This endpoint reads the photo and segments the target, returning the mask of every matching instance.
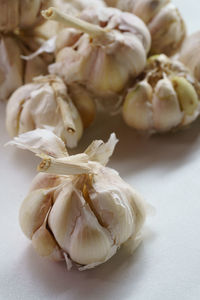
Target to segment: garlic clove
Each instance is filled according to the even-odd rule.
[[[176,90],[177,94],[180,104],[181,108],[186,114],[187,115],[193,115],[195,111],[198,107],[199,103],[198,96],[192,84],[191,84],[183,77],[181,77],[175,76],[171,78],[171,80],[175,90]]]
[[[164,53],[170,56],[174,54],[180,47],[185,37],[185,25],[177,8],[171,3],[167,4],[154,18],[148,25],[150,31],[152,36],[152,44],[151,53],[153,54],[160,53]]]
[[[125,99],[123,106],[123,116],[124,120],[127,124],[128,125],[135,128],[139,130],[147,130],[153,128],[152,113],[151,103],[152,93],[152,89],[150,85],[145,81],[143,81],[136,85],[134,89],[129,91]]]
[[[42,189],[31,192],[31,193],[26,197],[20,209],[19,218],[21,228],[25,235],[30,239],[31,239],[36,230],[42,225],[45,219],[46,215],[49,210],[51,206],[51,194],[47,191]]]
[[[106,168],[100,168],[93,178],[91,191],[89,188],[89,199],[90,205],[95,213],[98,219],[100,224],[108,230],[114,242],[118,246],[122,244],[127,240],[135,233],[136,229],[136,219],[134,214],[130,207],[130,203],[127,200],[129,191],[124,181],[120,178],[116,172],[110,169]]]
[[[168,131],[177,126],[180,124],[183,118],[183,114],[181,111],[178,99],[175,91],[171,82],[168,78],[166,78],[159,81],[158,82],[155,88],[155,92],[152,101],[153,116],[154,122],[154,128],[158,131]]]
[[[108,233],[98,222],[95,216],[81,194],[72,186],[67,185],[59,195],[50,213],[48,223],[60,247],[67,252],[72,260],[82,265],[87,265],[95,262],[97,263],[105,260],[112,248],[112,241]]]
[[[61,250],[55,240],[53,236],[50,232],[46,227],[46,222],[48,221],[45,221],[41,227],[33,234],[32,239],[32,244],[35,250],[40,256],[52,259],[52,260],[57,261],[63,260],[64,258],[62,254]]]
[[[200,31],[198,31],[191,35],[192,36],[187,37],[183,45],[179,55],[179,60],[185,64],[191,71],[193,75],[197,78],[198,81],[200,81],[200,58],[199,54],[200,42]]]

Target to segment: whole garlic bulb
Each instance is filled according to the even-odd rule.
[[[0,17],[0,32],[10,32],[14,31],[19,28],[22,29],[26,29],[34,26],[44,21],[41,16],[40,11],[45,8],[49,6],[49,1],[47,0],[13,0],[0,0],[0,8],[1,12]]]
[[[144,73],[132,89],[129,90],[125,98],[123,106],[123,118],[128,125],[136,129],[154,132],[165,132],[173,129],[182,127],[187,125],[194,121],[199,116],[200,110],[200,85],[190,74],[189,70],[181,63],[170,59],[163,55],[156,56],[150,57]]]
[[[132,239],[137,244],[146,213],[144,203],[138,193],[122,180],[116,171],[105,166],[114,150],[117,140],[113,133],[107,143],[100,140],[92,143],[84,153],[68,157],[61,140],[52,133],[40,129],[35,131],[26,133],[16,138],[10,143],[22,148],[31,150],[44,159],[37,169],[48,174],[38,174],[32,183],[31,190],[20,208],[20,224],[23,231],[28,238],[32,240],[32,244],[39,255],[56,260],[66,259],[68,269],[75,263],[82,270],[92,268],[105,262],[116,253],[117,249],[128,240]],[[51,142],[54,148],[51,152]]]
[[[131,14],[122,12],[120,10],[111,8],[87,9],[82,12],[78,18],[67,15],[54,8],[52,8],[42,13],[46,18],[61,21],[69,27],[73,27],[77,29],[66,28],[60,34],[62,38],[58,35],[57,41],[56,62],[49,67],[50,73],[58,75],[62,77],[66,83],[70,85],[76,83],[81,85],[94,94],[94,97],[111,100],[116,98],[124,89],[127,85],[129,81],[133,79],[143,71],[146,61],[146,56],[150,48],[150,34],[144,23],[137,17]]]
[[[199,53],[200,45],[200,31],[199,31],[195,33],[186,38],[185,42],[184,42],[181,50],[179,56],[179,60],[185,64],[191,71],[193,75],[197,78],[198,81],[200,81],[200,57]]]
[[[171,0],[160,0],[156,1],[152,0],[105,0],[108,5],[116,7],[124,11],[132,12],[143,20],[147,24],[151,34],[152,38],[152,43],[151,54],[158,54],[163,53],[170,56],[176,53],[179,49],[185,37],[186,31],[185,25],[179,11],[175,5],[171,3]]]
[[[33,82],[25,85],[19,88],[13,93],[8,102],[6,112],[6,125],[8,133],[13,137],[25,132],[30,131],[36,128],[47,128],[53,131],[57,135],[63,139],[67,146],[71,148],[76,147],[78,142],[82,135],[83,129],[81,118],[76,108],[68,95],[67,88],[61,79],[56,76],[50,75],[48,76],[42,76],[35,78]]]

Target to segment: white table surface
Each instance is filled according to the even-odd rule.
[[[18,223],[18,212],[20,205],[28,190],[31,181],[36,173],[35,169],[38,159],[28,152],[1,146],[10,139],[5,132],[5,104],[0,102],[0,175],[1,181],[0,196],[1,200],[0,219],[0,299],[13,300],[67,299],[72,300],[86,299],[97,300],[113,299],[118,300],[200,300],[200,137],[200,119],[188,130],[163,136],[141,137],[123,124],[120,118],[112,119],[106,118],[107,123],[97,119],[96,130],[92,128],[85,133],[84,140],[78,149],[83,149],[94,138],[100,138],[107,139],[111,131],[115,131],[120,140],[110,164],[120,172],[121,176],[141,192],[144,196],[156,209],[156,215],[148,219],[145,230],[145,240],[132,257],[122,250],[107,263],[93,270],[82,272],[74,270],[68,273],[64,263],[56,263],[40,258],[33,250],[30,243],[22,233]],[[200,8],[200,2],[196,0],[176,0],[175,2],[180,9],[188,25],[188,31],[192,32],[200,28],[200,20],[199,16]],[[107,128],[102,127],[103,122],[107,124]]]

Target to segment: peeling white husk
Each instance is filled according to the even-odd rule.
[[[80,271],[92,268],[107,261],[116,253],[117,249],[128,241],[136,246],[141,238],[141,230],[146,217],[146,204],[139,194],[130,186],[122,180],[115,170],[105,167],[114,150],[117,140],[115,134],[111,135],[107,143],[101,141],[95,141],[88,147],[84,153],[71,156],[63,155],[63,143],[55,136],[44,130],[35,132],[34,131],[23,134],[13,140],[10,144],[31,150],[44,159],[37,169],[43,173],[39,173],[34,180],[29,193],[22,205],[20,211],[20,225],[26,236],[31,239],[38,254],[56,260],[65,259],[69,270],[74,263]],[[52,157],[49,153],[49,145],[55,140],[57,147],[57,155],[55,147]]]
[[[175,5],[171,3],[171,0],[160,0],[156,1],[148,0],[106,0],[106,3],[110,6],[116,7],[124,11],[131,12],[139,17],[147,24],[151,34],[152,38],[152,43],[151,54],[158,54],[163,53],[170,56],[176,53],[179,49],[184,39],[186,34],[186,30],[185,25],[180,13]]]
[[[70,98],[69,99],[67,88],[61,79],[56,76],[49,75],[47,76],[42,76],[35,78],[33,82],[25,85],[17,89],[10,98],[7,105],[6,116],[6,125],[8,133],[12,136],[16,136],[22,133],[38,128],[47,128],[53,132],[65,142],[67,146],[71,148],[76,147],[78,142],[82,135],[83,129],[81,118],[76,108]]]
[[[200,85],[195,78],[191,76],[190,72],[183,64],[176,60],[172,60],[163,55],[158,55],[149,58],[146,68],[142,77],[127,93],[123,106],[123,117],[127,125],[141,131],[147,131],[151,133],[160,132],[165,132],[176,129],[182,128],[196,120],[200,113]]]
[[[107,8],[101,8],[97,9],[87,9],[83,11],[75,21],[76,23],[80,19],[87,22],[87,29],[90,24],[94,24],[98,31],[104,32],[95,38],[93,34],[83,33],[79,30],[70,28],[65,28],[58,34],[56,44],[56,62],[49,66],[50,73],[58,75],[62,77],[66,84],[70,85],[77,84],[82,86],[91,93],[98,101],[114,103],[118,102],[121,94],[127,86],[130,80],[134,79],[143,71],[146,61],[146,56],[150,48],[151,40],[149,32],[144,23],[137,17],[128,13],[124,13],[117,9]]]
[[[180,61],[184,63],[191,71],[194,77],[195,76],[199,82],[200,80],[200,56],[199,52],[200,46],[200,31],[199,31],[187,37],[183,45],[179,55],[178,57]]]

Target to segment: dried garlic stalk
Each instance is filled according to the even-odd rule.
[[[133,88],[128,91],[123,106],[123,118],[128,125],[139,130],[143,130],[152,132],[164,132],[169,131],[175,128],[179,128],[187,125],[191,123],[199,116],[200,110],[200,85],[190,74],[189,70],[181,63],[175,60],[171,60],[164,55],[158,55],[149,58],[145,71]]]
[[[200,81],[200,56],[199,52],[200,46],[200,31],[199,31],[186,38],[180,53],[179,56],[179,60],[185,64],[191,71],[193,75],[197,78],[198,81]]]
[[[73,27],[74,29],[65,28],[58,36],[56,44],[56,63],[51,65],[49,69],[51,73],[61,76],[68,85],[79,84],[96,97],[101,99],[116,100],[118,96],[126,87],[129,81],[133,79],[143,71],[146,60],[146,56],[150,48],[150,34],[144,23],[137,17],[128,13],[124,13],[117,9],[108,8],[90,9],[86,9],[80,14],[79,18],[67,15],[54,8],[47,10],[42,13],[47,19],[61,21],[68,27]]]
[[[45,9],[49,5],[50,1],[46,0],[0,0],[0,12],[1,10],[0,19],[0,32],[5,32],[3,33],[12,32],[19,28],[22,29],[26,29],[32,27],[33,27],[44,21],[40,13],[41,9]]]
[[[68,157],[62,141],[51,133],[44,130],[36,130],[17,137],[10,143],[22,148],[31,150],[43,159],[37,170],[48,174],[38,174],[33,182],[29,193],[22,205],[20,211],[20,224],[23,231],[28,238],[32,240],[33,246],[39,255],[56,260],[65,259],[69,269],[74,262],[80,270],[92,268],[105,262],[112,257],[120,246],[130,239],[137,244],[146,215],[145,205],[140,195],[121,179],[116,171],[105,166],[113,152],[117,141],[114,133],[106,143],[100,140],[95,141],[88,147],[84,153]],[[51,142],[55,148],[51,153]]]
[[[185,25],[179,11],[175,5],[171,3],[171,0],[156,0],[158,1],[150,0],[105,0],[106,3],[111,6],[116,7],[124,11],[132,12],[143,20],[147,24],[152,36],[152,43],[151,54],[158,54],[163,53],[167,55],[172,55],[178,51],[185,37],[186,31]]]
[[[77,144],[82,135],[83,129],[82,121],[76,108],[69,97],[66,86],[61,79],[53,75],[48,76],[42,76],[35,78],[32,83],[24,85],[16,90],[8,101],[6,113],[6,126],[9,134],[13,137],[25,132],[30,131],[36,128],[47,128],[53,131],[57,136],[61,137],[68,147],[72,148],[77,146]]]

